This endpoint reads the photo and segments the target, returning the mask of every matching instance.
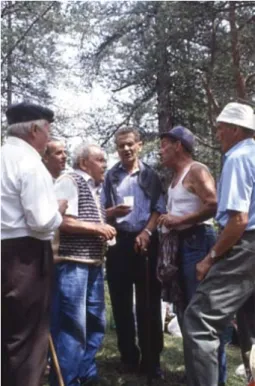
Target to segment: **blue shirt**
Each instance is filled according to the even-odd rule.
[[[130,175],[121,165],[118,170],[119,178],[119,183],[117,187],[117,200],[116,205],[124,203],[124,196],[134,196],[134,205],[132,211],[128,215],[121,217],[116,218],[116,228],[120,230],[131,232],[139,232],[146,226],[149,219],[151,215],[151,200],[146,196],[144,192],[139,185],[138,180],[139,168]],[[163,194],[161,194],[155,206],[152,210],[161,214],[166,212],[166,205],[165,200]],[[104,191],[102,191],[102,203],[105,204],[105,198]]]
[[[229,150],[225,155],[225,159],[218,190],[218,207],[216,219],[221,226],[224,228],[229,220],[229,211],[234,211],[248,213],[249,222],[245,230],[251,230],[255,229],[255,142],[251,137],[238,143]]]

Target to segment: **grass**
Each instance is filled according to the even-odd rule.
[[[111,320],[110,303],[108,293],[106,290],[107,322],[107,329],[103,345],[97,356],[98,367],[100,376],[108,382],[109,386],[146,386],[147,382],[146,378],[133,375],[121,375],[115,370],[119,362],[119,354],[117,348],[115,331],[110,328]],[[164,382],[155,380],[152,386],[159,386],[163,385],[172,386],[176,386],[183,385],[177,381],[184,373],[184,362],[182,346],[182,339],[172,337],[168,334],[165,334],[164,339],[165,343],[161,359],[162,368],[166,376],[166,381]],[[244,386],[245,384],[243,379],[235,375],[235,369],[241,362],[240,350],[233,346],[227,347],[228,363],[228,379],[227,386]],[[44,386],[48,385],[47,381]]]

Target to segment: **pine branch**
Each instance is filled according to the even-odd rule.
[[[27,29],[23,34],[10,49],[5,56],[2,61],[2,64],[6,62],[6,61],[10,56],[14,50],[27,35],[36,23],[47,14],[49,10],[53,7],[54,3],[55,2],[51,2],[49,6],[39,15],[36,18],[30,25]]]

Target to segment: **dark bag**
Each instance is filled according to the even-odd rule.
[[[178,304],[183,302],[183,295],[180,287],[179,278],[179,264],[178,260],[179,242],[178,231],[174,230],[171,230],[167,233],[159,232],[159,245],[157,267],[157,276],[158,280],[162,283],[162,296],[163,300],[171,303]]]

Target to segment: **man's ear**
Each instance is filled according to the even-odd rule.
[[[45,151],[45,154],[43,156],[43,161],[44,163],[48,163],[48,155]]]
[[[35,124],[32,124],[30,131],[32,138],[35,138],[37,134],[38,128]]]
[[[87,159],[81,158],[79,162],[79,165],[80,169],[85,171],[86,173],[87,169]]]
[[[139,141],[138,143],[139,149],[139,153],[142,149],[143,145],[142,141]]]

